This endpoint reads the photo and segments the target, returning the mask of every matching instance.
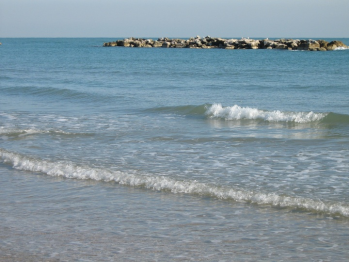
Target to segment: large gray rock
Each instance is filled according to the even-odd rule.
[[[124,41],[123,40],[119,40],[115,43],[117,43],[117,46],[124,46]]]
[[[202,45],[206,45],[208,42],[206,38],[205,38],[201,39],[201,41]]]
[[[195,43],[197,46],[197,47],[201,47],[202,45],[201,41],[198,39],[197,40],[196,38]]]
[[[301,40],[299,46],[298,44],[297,50],[311,50],[309,49],[314,50],[320,48],[320,46],[319,42],[318,42],[314,40]]]
[[[156,47],[162,47],[162,45],[163,43],[159,41],[154,41],[153,45],[151,46]]]
[[[227,42],[227,44],[232,45],[236,45],[238,42],[238,40],[236,39],[229,39],[225,42]]]
[[[145,45],[151,45],[152,46],[154,42],[155,41],[151,39],[147,39],[146,41],[145,39]]]
[[[170,42],[163,42],[162,45],[163,48],[169,48],[171,44]]]
[[[341,47],[347,48],[347,47],[343,42],[339,41],[333,41],[329,43],[326,48],[328,49],[326,50],[332,51],[330,50],[335,50],[336,48]]]
[[[248,49],[249,47],[250,42],[249,39],[241,38],[243,39],[238,40],[237,43],[237,47],[240,49]]]
[[[184,43],[179,43],[181,42],[177,43],[173,46],[176,48],[185,48],[186,46],[186,44]]]
[[[318,40],[316,41],[320,44],[320,48],[326,48],[327,50],[327,46],[329,43],[327,41],[323,40]]]
[[[290,39],[286,40],[284,44],[286,44],[289,50],[296,50],[298,48],[300,41],[301,40],[297,40]]]
[[[288,49],[288,46],[286,44],[282,43],[277,43],[279,44],[275,44],[277,45],[273,48],[278,49]]]
[[[265,40],[261,41],[261,48],[267,49],[271,49],[276,46],[276,45],[275,41],[267,39],[263,39]]]
[[[145,43],[141,41],[137,40],[136,39],[133,43],[134,47],[144,47],[145,45]]]
[[[326,48],[328,51],[332,51],[336,49],[337,47],[335,44],[331,43],[332,44],[328,44]]]
[[[331,43],[336,45],[338,47],[348,47],[341,41],[336,40],[331,42],[330,41],[330,45]]]
[[[247,48],[250,49],[258,49],[260,43],[259,40],[255,40],[249,39],[244,41],[246,42],[247,45]]]

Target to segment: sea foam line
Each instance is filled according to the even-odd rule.
[[[260,119],[265,121],[274,122],[286,122],[307,123],[320,120],[324,118],[328,113],[301,112],[283,112],[278,110],[272,111],[266,111],[260,110],[256,108],[245,107],[241,107],[237,105],[232,106],[224,107],[220,104],[214,104],[206,110],[206,115],[212,118],[222,118],[226,120],[239,120],[243,119],[250,120],[255,120]]]
[[[35,129],[11,129],[1,128],[0,130],[0,134],[3,135],[18,135],[22,134],[23,135],[28,134],[26,135],[37,134],[41,134],[48,133],[51,131],[47,131]]]
[[[29,135],[44,134],[48,134],[67,135],[78,135],[83,133],[73,133],[60,130],[49,130],[31,129],[14,129],[0,128],[0,135],[15,135],[22,136]]]
[[[111,181],[124,185],[136,187],[142,187],[153,190],[160,191],[169,191],[173,193],[180,193],[210,196],[225,200],[233,200],[239,202],[243,202],[252,203],[260,205],[269,205],[275,207],[284,207],[307,210],[308,211],[326,213],[333,215],[341,215],[349,218],[349,206],[343,204],[338,202],[328,203],[318,200],[300,197],[281,196],[274,193],[266,193],[250,191],[242,189],[237,189],[212,185],[190,180],[186,181],[177,180],[163,176],[144,175],[121,172],[122,171],[113,171],[102,169],[91,168],[87,166],[79,166],[69,162],[53,162],[27,157],[17,153],[13,153],[0,148],[0,157],[3,163],[12,165],[14,169],[43,173],[52,176],[59,176],[67,178],[80,179],[90,179],[98,181],[110,182]]]
[[[342,50],[349,50],[349,47],[336,47],[338,48],[333,49],[337,51]]]

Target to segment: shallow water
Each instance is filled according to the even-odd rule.
[[[152,260],[204,260],[241,261],[262,260],[294,261],[305,260],[344,261],[349,257],[346,247],[348,243],[349,194],[347,190],[349,175],[349,80],[348,49],[329,52],[294,52],[274,50],[210,50],[106,48],[99,47],[109,39],[3,39],[0,51],[3,61],[0,66],[0,117],[1,239],[1,259],[18,259],[75,261]]]
[[[321,215],[315,215],[306,211],[300,212],[284,209],[271,209],[266,206],[247,205],[233,201],[223,201],[210,198],[146,190],[123,186],[113,183],[102,183],[91,180],[84,181],[45,177],[39,174],[7,170],[2,167],[1,174],[3,188],[1,201],[2,213],[7,215],[2,219],[1,242],[1,254],[32,255],[41,258],[62,261],[113,261],[117,260],[144,261],[164,260],[179,261],[204,261],[218,259],[222,261],[243,261],[260,260],[297,261],[304,259],[311,261],[339,261],[347,257],[348,233],[348,221]]]

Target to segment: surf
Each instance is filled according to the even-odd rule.
[[[237,105],[224,107],[220,104],[213,104],[212,106],[208,107],[205,113],[208,117],[212,119],[237,120],[261,120],[269,122],[287,122],[304,123],[308,123],[318,121],[323,119],[328,113],[315,113],[311,111],[309,112],[285,112],[278,110],[271,111],[261,110],[256,108],[246,107],[242,107]]]
[[[219,103],[210,104],[206,103],[201,105],[188,105],[163,107],[151,108],[144,111],[146,113],[152,113],[176,115],[188,117],[198,117],[203,119],[216,120],[229,121],[229,122],[245,120],[258,122],[273,123],[285,123],[304,124],[311,123],[334,124],[349,124],[349,115],[331,112],[300,111],[284,111],[276,109],[274,110],[266,110],[247,106],[245,107],[239,105],[227,106],[223,106]]]
[[[107,182],[113,182],[126,186],[143,188],[156,191],[163,191],[178,194],[186,194],[210,197],[223,200],[241,202],[248,204],[254,204],[260,206],[264,205],[279,208],[285,208],[308,212],[328,214],[332,216],[338,216],[349,217],[349,207],[346,203],[331,201],[326,201],[302,197],[282,195],[271,192],[252,191],[241,187],[229,187],[222,185],[217,185],[201,182],[194,180],[177,180],[166,176],[147,174],[142,174],[135,171],[125,172],[100,168],[94,168],[87,165],[79,165],[75,163],[66,161],[50,161],[24,155],[2,149],[0,149],[0,158],[2,163],[12,166],[14,169],[32,172],[36,172],[51,176],[57,176],[72,179],[91,180]]]

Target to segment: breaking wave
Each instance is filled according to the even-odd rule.
[[[349,217],[349,206],[340,202],[325,202],[308,198],[284,196],[273,193],[267,193],[250,191],[243,189],[213,185],[208,184],[191,180],[177,180],[163,176],[143,175],[136,173],[128,173],[103,169],[92,168],[88,166],[80,166],[70,162],[53,162],[30,157],[0,149],[0,158],[3,163],[11,165],[15,169],[42,173],[51,176],[58,176],[75,179],[88,179],[107,182],[115,182],[125,186],[141,187],[153,190],[162,191],[168,191],[174,193],[181,193],[197,195],[208,196],[225,200],[231,200],[239,202],[251,203],[259,205],[266,205],[303,210],[318,213],[324,213]]]
[[[272,111],[266,111],[248,107],[241,107],[236,105],[229,107],[224,107],[220,104],[214,104],[208,108],[206,112],[206,115],[211,118],[219,118],[227,120],[240,120],[244,119],[249,120],[262,120],[270,122],[286,122],[307,123],[321,120],[328,115],[325,113],[303,112],[283,112],[278,110]]]
[[[198,117],[228,121],[241,120],[246,120],[272,122],[280,122],[305,123],[320,122],[330,124],[349,124],[349,115],[341,114],[330,112],[292,112],[276,110],[270,111],[249,107],[242,107],[238,105],[230,106],[225,107],[218,103],[216,104],[190,105],[170,107],[164,107],[149,109],[145,111],[150,112],[169,114],[174,114],[192,117]]]
[[[146,111],[151,112],[169,114],[174,114],[187,116],[200,117],[212,119],[219,119],[227,121],[242,120],[253,120],[269,122],[287,122],[298,123],[300,124],[317,122],[329,124],[349,124],[349,115],[341,114],[330,112],[291,112],[276,110],[270,111],[249,107],[244,107],[237,105],[224,107],[220,104],[206,104],[202,105],[192,105],[169,107],[164,107],[149,109]]]

